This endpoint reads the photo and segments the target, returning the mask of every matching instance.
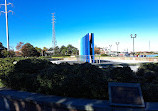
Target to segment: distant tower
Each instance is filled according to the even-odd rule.
[[[54,14],[56,13],[52,13],[52,48],[54,49],[56,47],[56,43],[55,30],[55,19],[56,21]]]

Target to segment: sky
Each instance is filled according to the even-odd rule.
[[[76,47],[80,49],[80,39],[88,33],[94,33],[94,44],[99,47],[109,47],[109,45],[112,45],[111,50],[116,52],[117,48],[116,42],[119,42],[118,49],[120,51],[126,51],[124,50],[133,51],[133,39],[129,36],[132,34],[137,34],[137,36],[134,40],[134,45],[135,51],[158,51],[158,0],[7,0],[8,4],[10,2],[14,4],[14,7],[8,6],[8,10],[14,10],[13,16],[11,12],[8,15],[9,28],[10,44],[11,49],[15,49],[18,42],[31,43],[34,47],[38,47],[43,48],[43,47],[52,48],[52,17],[51,13],[55,13],[56,22],[55,25],[55,29],[57,44],[59,46],[71,44]],[[1,41],[6,48],[7,46],[5,18],[5,15],[2,13],[0,17],[0,43]],[[0,11],[4,11],[4,6],[0,7]],[[4,0],[0,0],[0,4],[4,4]],[[149,45],[149,40],[150,42],[150,48]]]

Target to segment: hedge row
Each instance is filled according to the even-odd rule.
[[[0,61],[4,61],[0,63],[0,70],[3,70],[0,74],[1,76],[0,77],[4,86],[14,89],[27,91],[34,92],[51,95],[65,96],[70,97],[84,98],[103,99],[108,99],[108,82],[112,81],[119,82],[136,82],[141,83],[142,89],[143,94],[145,101],[158,101],[158,85],[157,81],[158,79],[157,75],[158,73],[157,69],[158,65],[156,64],[143,64],[136,74],[129,67],[117,68],[110,67],[107,69],[101,69],[96,66],[92,65],[88,63],[71,65],[66,63],[58,64],[53,64],[50,62],[44,59],[30,58],[28,59],[22,58],[22,60],[18,60],[14,58],[10,59],[6,58],[8,59],[0,59]],[[16,63],[13,61],[19,61],[15,64],[12,63]]]

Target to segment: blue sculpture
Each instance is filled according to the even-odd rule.
[[[80,49],[81,61],[89,62],[90,63],[94,63],[94,34],[93,33],[89,33],[87,34],[83,37],[82,38],[80,44]]]

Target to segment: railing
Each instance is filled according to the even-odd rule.
[[[99,63],[100,65],[100,56],[88,55],[79,55],[77,56],[76,57],[78,62],[84,62],[95,63]]]

